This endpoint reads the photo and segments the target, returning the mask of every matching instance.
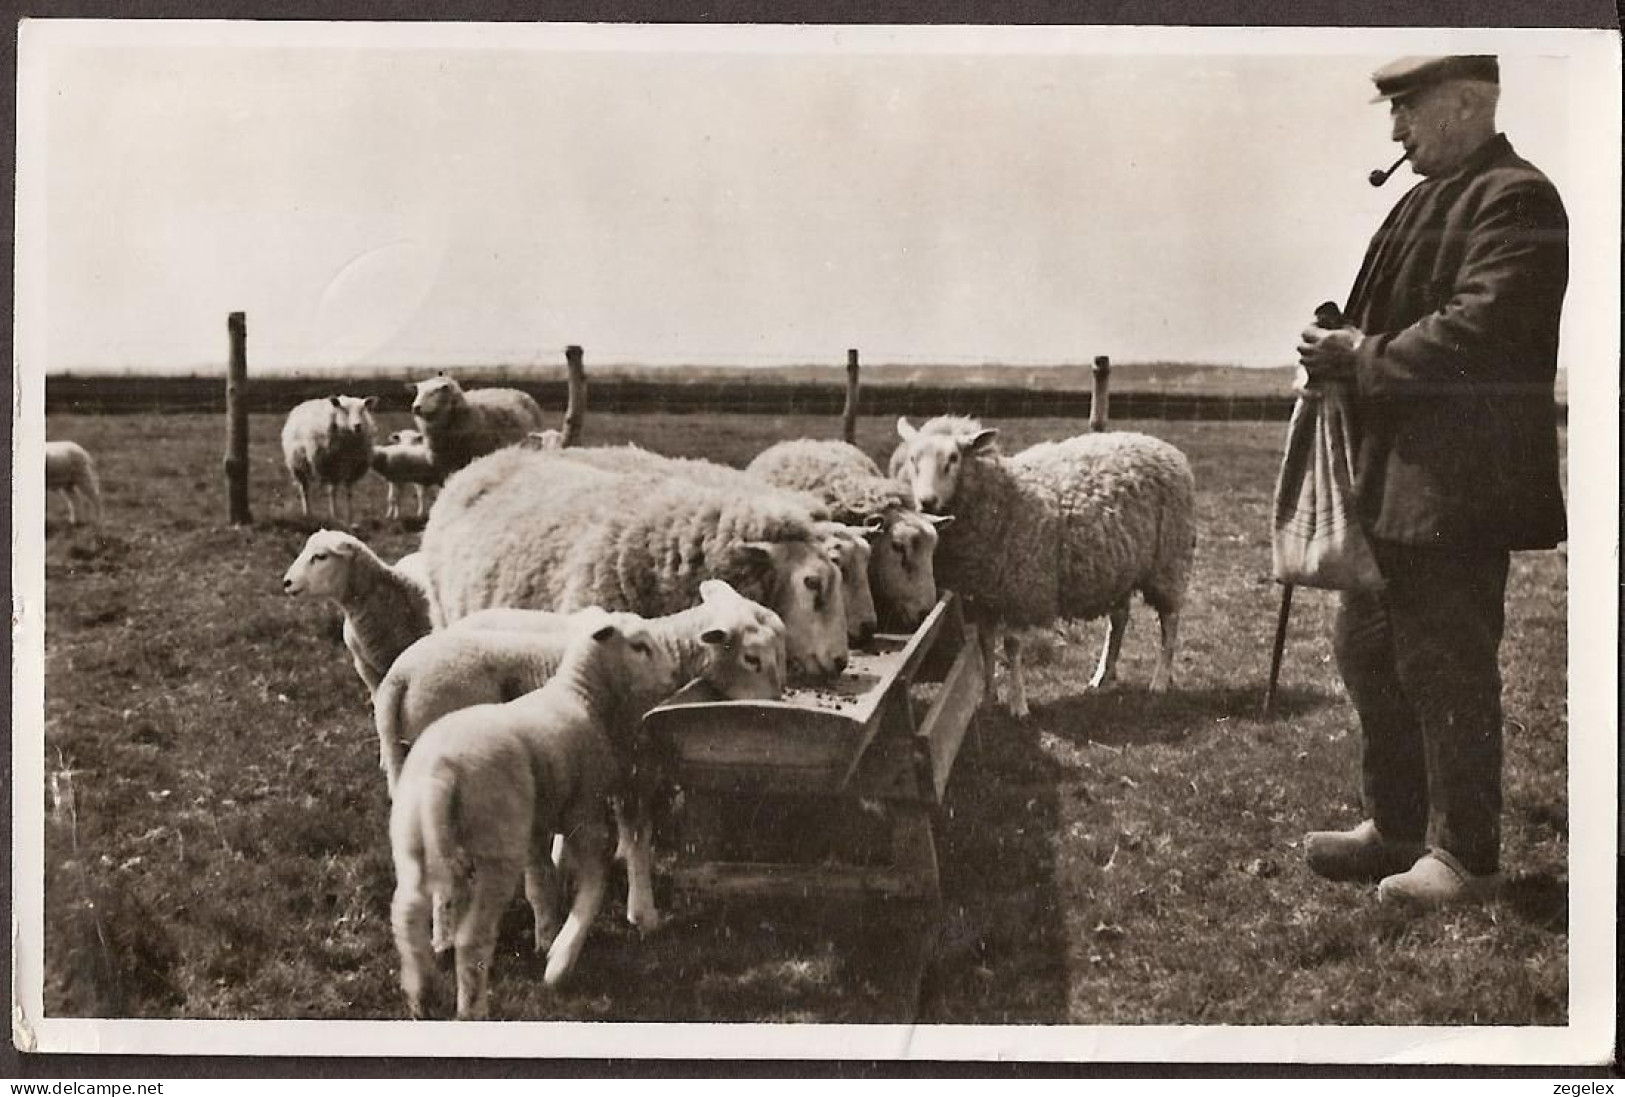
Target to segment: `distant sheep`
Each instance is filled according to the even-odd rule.
[[[534,399],[524,392],[509,388],[484,388],[465,391],[455,379],[443,376],[408,384],[414,393],[412,412],[437,471],[444,477],[462,468],[480,456],[523,442],[529,432],[543,430],[543,413]]]
[[[312,534],[284,577],[283,588],[290,595],[312,594],[333,601],[344,611],[343,640],[351,655],[358,675],[371,694],[400,653],[431,629],[428,601],[418,581],[407,572],[384,563],[367,545],[348,533],[323,529]]]
[[[844,441],[827,439],[798,439],[774,444],[762,452],[747,467],[746,471],[777,486],[812,493],[827,505],[832,519],[854,525],[879,525],[879,536],[873,539],[869,577],[881,627],[912,631],[936,604],[938,598],[933,559],[941,528],[953,519],[949,516],[926,515],[915,510],[908,489],[883,473],[864,451]]]
[[[529,432],[521,444],[526,448],[538,450],[556,450],[564,447],[564,435],[562,431],[552,428],[541,431]]]
[[[574,615],[500,607],[481,611],[417,640],[398,657],[375,693],[374,710],[383,767],[392,792],[405,754],[427,726],[447,713],[481,703],[507,701],[540,687],[557,670],[570,630],[587,614],[602,613],[594,608]],[[720,580],[708,580],[700,585],[701,604],[649,622],[652,637],[676,657],[683,681],[703,677],[721,697],[773,699],[782,693],[786,670],[783,624],[777,614],[745,598]]]
[[[335,494],[338,487],[344,488],[346,524],[353,524],[353,485],[370,471],[375,429],[371,413],[377,397],[360,398],[337,395],[305,401],[294,407],[286,419],[281,436],[285,464],[299,492],[302,514],[310,515],[309,489],[318,483],[327,486],[329,519],[337,521]]]
[[[488,455],[451,478],[433,507],[421,541],[437,609],[449,623],[484,607],[505,606],[568,611],[594,605],[656,616],[686,608],[698,600],[701,580],[722,578],[747,597],[775,610],[784,619],[791,670],[812,675],[839,674],[847,659],[844,603],[839,574],[806,510],[781,495],[740,492],[673,477],[614,474],[566,458],[577,451],[539,452],[516,448]]]
[[[65,440],[45,443],[45,474],[47,491],[59,491],[66,503],[70,525],[79,523],[75,504],[76,498],[84,505],[91,523],[96,525],[100,522],[102,510],[100,488],[94,460],[86,450],[77,443]]]
[[[372,468],[387,482],[386,519],[400,520],[400,486],[411,485],[416,491],[417,517],[423,517],[426,511],[425,490],[427,486],[438,485],[444,478],[435,467],[427,446],[421,442],[395,442],[374,447],[371,460]]]
[[[1183,605],[1195,547],[1194,478],[1181,451],[1154,437],[1126,432],[1088,434],[1034,446],[1010,459],[999,453],[996,432],[973,419],[945,415],[916,428],[899,418],[900,443],[890,465],[926,511],[952,510],[957,522],[944,536],[936,557],[939,580],[963,599],[968,616],[984,625],[982,639],[988,674],[992,674],[992,648],[998,631],[1044,625],[1059,619],[1110,618],[1108,638],[1090,688],[1101,688],[1113,682],[1133,592],[1138,590],[1160,615],[1162,645],[1151,688],[1160,692],[1171,684],[1180,610]],[[1025,717],[1028,709],[1021,669],[1019,637],[1012,633],[1004,638],[1010,678],[1009,711]]]
[[[433,723],[407,757],[391,808],[390,837],[396,880],[391,922],[401,961],[401,981],[412,1016],[425,1017],[434,1008],[436,971],[431,936],[432,907],[440,896],[459,914],[455,932],[458,1019],[478,1020],[488,1017],[488,985],[500,918],[522,876],[533,911],[535,949],[548,955],[543,982],[555,989],[570,976],[604,896],[611,845],[606,820],[606,802],[616,792],[646,710],[680,685],[676,659],[653,640],[646,623],[631,614],[614,614],[574,633],[558,672],[540,688],[513,701],[465,708]],[[560,867],[577,888],[567,920],[559,929],[560,881],[550,857],[554,835],[563,837]]]

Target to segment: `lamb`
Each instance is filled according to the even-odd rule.
[[[309,488],[317,483],[327,486],[329,520],[337,520],[335,493],[338,486],[344,489],[347,525],[353,522],[353,485],[370,471],[375,429],[371,413],[377,402],[377,397],[359,398],[339,395],[305,401],[295,406],[286,419],[281,436],[285,464],[299,492],[302,514],[310,516]]]
[[[422,436],[416,431],[398,431],[391,435],[389,444],[376,446],[372,452],[371,466],[387,483],[385,519],[401,519],[399,487],[409,484],[415,488],[417,505],[416,516],[422,518],[426,512],[425,487],[438,485],[443,478],[435,467],[426,444],[421,441],[396,441],[402,435]]]
[[[1089,434],[1036,445],[1010,459],[999,453],[995,431],[965,417],[943,416],[914,429],[904,417],[897,422],[901,443],[891,458],[891,471],[905,482],[925,511],[953,510],[957,521],[938,548],[938,567],[943,583],[962,597],[968,617],[984,625],[981,644],[991,687],[992,651],[997,631],[1043,625],[1055,620],[1109,616],[1108,638],[1089,688],[1112,684],[1134,590],[1159,612],[1163,644],[1150,688],[1159,692],[1171,685],[1177,632],[1195,547],[1194,479],[1183,453],[1159,439],[1128,432]],[[1010,682],[1009,711],[1020,718],[1028,714],[1017,635],[1005,636]]]
[[[953,517],[923,514],[916,510],[905,487],[884,474],[868,455],[849,442],[827,439],[798,439],[774,444],[753,459],[746,471],[777,486],[816,494],[828,507],[832,518],[845,523],[880,527],[874,539],[869,578],[882,627],[913,631],[936,604],[938,598],[933,559],[941,530]]]
[[[604,896],[610,847],[604,804],[616,789],[646,710],[679,685],[677,659],[654,639],[646,622],[631,614],[611,614],[584,626],[573,635],[557,673],[539,689],[503,704],[482,704],[447,715],[429,727],[406,759],[392,806],[389,837],[397,881],[391,911],[394,936],[401,959],[401,981],[411,1015],[424,1018],[433,1006],[435,965],[431,937],[432,901],[441,896],[458,915],[455,933],[458,1019],[488,1017],[488,982],[500,917],[522,875],[533,912],[535,950],[546,952],[545,984],[556,989],[570,976]],[[550,856],[554,835],[562,836],[561,867],[578,888],[567,919],[557,928],[560,883]]]
[[[523,441],[530,432],[543,429],[543,413],[533,397],[512,388],[490,388],[465,391],[455,379],[441,375],[431,379],[407,384],[414,391],[412,414],[431,456],[434,468],[443,478],[481,456]]]
[[[407,572],[383,562],[367,545],[348,533],[324,529],[312,534],[284,577],[283,588],[290,595],[312,594],[335,602],[344,611],[343,638],[357,672],[371,695],[398,656],[413,642],[431,630],[429,603],[417,581]]]
[[[94,460],[84,448],[75,442],[63,440],[45,443],[45,478],[47,491],[59,491],[66,502],[70,524],[77,524],[76,498],[85,505],[91,524],[99,524],[102,512],[100,488]]]
[[[652,616],[679,611],[697,601],[700,581],[717,577],[781,615],[787,630],[787,655],[792,672],[823,676],[840,673],[848,659],[844,600],[839,575],[806,510],[777,494],[743,493],[673,477],[611,473],[566,458],[571,451],[545,452],[514,448],[488,455],[452,477],[431,510],[422,540],[435,606],[449,624],[485,606],[504,606],[569,611],[593,605]]]
[[[497,607],[466,616],[451,627],[423,636],[404,651],[384,677],[375,694],[374,709],[383,766],[392,796],[404,756],[425,728],[444,714],[476,704],[511,700],[541,686],[557,669],[569,630],[582,615]],[[781,695],[786,671],[783,624],[777,614],[747,599],[718,579],[700,583],[701,604],[650,622],[651,636],[675,655],[683,681],[703,677],[721,697],[773,699]]]

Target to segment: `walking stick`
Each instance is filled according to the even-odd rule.
[[[1292,583],[1283,583],[1281,600],[1273,643],[1268,681],[1262,707],[1262,715],[1269,716],[1272,710],[1281,667],[1294,587]]]

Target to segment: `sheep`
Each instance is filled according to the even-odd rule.
[[[94,460],[84,448],[74,441],[49,441],[45,445],[45,478],[47,491],[59,491],[66,502],[70,524],[77,525],[76,497],[84,504],[90,524],[99,524],[102,512],[100,488]]]
[[[540,687],[557,668],[568,631],[582,615],[497,607],[466,616],[454,625],[419,638],[397,658],[374,694],[374,709],[382,764],[392,796],[403,757],[425,728],[445,713],[480,703],[506,701]],[[781,694],[786,670],[783,624],[777,614],[745,598],[719,579],[700,583],[700,604],[649,622],[655,639],[676,655],[684,681],[702,676],[721,697],[773,699]]]
[[[1171,684],[1178,624],[1195,549],[1194,479],[1184,454],[1162,440],[1130,432],[1088,434],[1036,445],[1010,459],[996,445],[996,431],[965,417],[943,416],[914,429],[904,417],[897,422],[901,440],[890,465],[925,511],[953,510],[957,520],[938,548],[938,569],[943,583],[963,598],[967,615],[982,624],[983,653],[991,687],[993,645],[998,631],[1042,625],[1058,619],[1109,617],[1108,638],[1089,688],[1100,690],[1113,682],[1133,591],[1138,590],[1160,615],[1162,646],[1150,689],[1161,692]],[[1004,639],[1009,668],[1009,711],[1020,718],[1029,712],[1022,678],[1019,637],[1011,633]]]
[[[422,518],[426,512],[425,487],[438,485],[444,477],[435,467],[427,446],[421,442],[396,442],[396,438],[403,434],[419,435],[417,431],[399,431],[392,435],[389,444],[375,446],[371,458],[371,466],[387,483],[385,519],[401,519],[400,500],[400,486],[409,484],[415,488],[417,505],[416,516]]]
[[[830,560],[840,572],[848,642],[850,646],[866,646],[877,632],[878,616],[869,577],[872,555],[871,537],[878,535],[878,529],[851,526],[838,522],[825,520],[814,523],[814,529],[824,545]]]
[[[335,492],[342,485],[345,494],[346,524],[353,523],[353,485],[370,470],[375,431],[371,412],[378,402],[376,397],[361,398],[337,395],[305,401],[295,406],[286,419],[281,436],[285,464],[299,492],[302,514],[310,516],[309,487],[320,482],[327,487],[329,520],[337,520]]]
[[[428,599],[409,571],[388,565],[360,540],[345,532],[322,529],[312,534],[282,580],[287,595],[311,594],[334,601],[344,611],[343,638],[357,673],[372,694],[397,657],[418,638],[430,632],[431,624]]]
[[[833,519],[851,524],[879,526],[879,535],[874,538],[869,577],[882,626],[912,632],[938,601],[933,559],[941,528],[953,520],[951,516],[927,515],[915,510],[905,487],[883,473],[870,457],[851,443],[828,439],[796,439],[771,445],[750,462],[746,471],[780,487],[811,492],[826,504]]]
[[[449,714],[429,727],[406,759],[391,809],[390,838],[396,881],[391,911],[392,932],[401,958],[401,982],[412,1017],[425,1017],[433,1006],[435,965],[431,938],[432,900],[443,895],[458,914],[455,932],[456,1014],[460,1020],[488,1017],[488,982],[500,917],[522,875],[533,912],[535,951],[547,953],[544,984],[557,989],[570,975],[604,896],[610,847],[604,809],[634,748],[643,712],[679,685],[677,659],[654,640],[646,622],[631,614],[610,614],[575,631],[557,673],[539,689],[504,704],[482,704]],[[555,834],[563,838],[560,867],[575,880],[577,891],[562,929],[557,926],[560,882],[550,855]]]
[[[564,448],[564,435],[562,431],[555,429],[548,429],[543,431],[529,432],[521,444],[527,448],[541,450],[555,450]]]
[[[443,376],[407,384],[414,393],[412,412],[436,470],[444,477],[462,468],[480,456],[523,441],[530,432],[543,429],[543,413],[533,397],[512,388],[490,388],[465,391],[454,378]]]
[[[786,624],[789,663],[793,672],[821,676],[840,673],[848,659],[844,601],[839,575],[805,510],[781,495],[740,492],[673,477],[611,473],[565,457],[576,451],[541,452],[515,448],[487,455],[450,479],[431,510],[422,541],[436,607],[448,623],[489,605],[569,611],[592,605],[653,615],[674,612],[696,602],[701,580],[721,577],[747,596],[777,611]]]

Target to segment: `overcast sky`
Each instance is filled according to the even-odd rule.
[[[838,361],[853,346],[869,361],[1060,363],[1091,358],[1283,365],[1315,303],[1345,297],[1372,229],[1415,178],[1407,169],[1375,191],[1365,173],[1394,159],[1385,105],[1370,105],[1369,71],[1400,53],[1503,52],[1502,128],[1558,185],[1569,205],[1578,252],[1563,357],[1607,352],[1618,321],[1618,53],[1587,32],[1487,32],[1448,39],[1343,30],[1298,37],[1261,32],[866,30],[447,28],[30,24],[22,41],[20,231],[26,242],[19,280],[41,279],[37,337],[47,368],[209,368],[224,358],[226,313],[247,311],[255,368],[558,362],[565,343],[584,343],[591,361],[733,364]]]

